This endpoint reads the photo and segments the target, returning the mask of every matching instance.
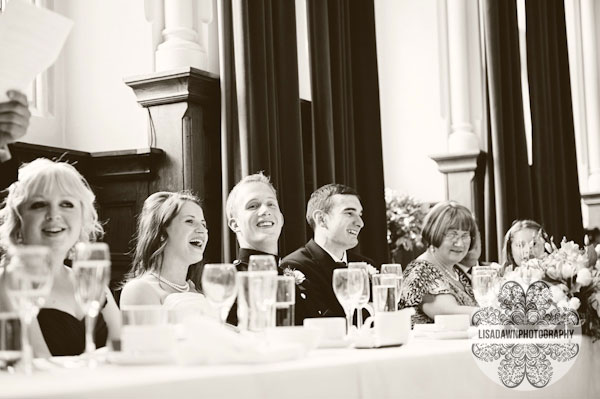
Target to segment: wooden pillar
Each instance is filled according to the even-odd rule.
[[[162,149],[166,155],[157,177],[153,183],[152,192],[190,190],[202,199],[204,212],[209,230],[209,240],[204,259],[209,262],[216,262],[221,260],[221,242],[220,233],[222,225],[221,173],[220,103],[219,78],[211,74],[191,67],[183,67],[177,69],[128,78],[124,82],[133,89],[140,105],[149,110],[149,146]]]

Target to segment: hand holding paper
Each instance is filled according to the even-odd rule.
[[[7,5],[6,11],[0,15],[0,76],[0,161],[4,161],[10,158],[6,144],[15,141],[24,135],[28,126],[30,114],[27,108],[27,100],[25,96],[14,91],[24,91],[37,75],[53,64],[57,58],[73,25],[72,21],[60,15],[45,9],[28,4],[20,0],[12,0]],[[6,94],[11,90],[15,94],[9,99]]]

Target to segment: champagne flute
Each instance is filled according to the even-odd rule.
[[[363,270],[357,269],[343,269],[334,269],[332,283],[334,292],[338,300],[342,306],[346,315],[347,335],[350,335],[352,324],[352,319],[353,313],[358,304],[359,300],[363,293],[364,277]]]
[[[14,370],[13,365],[21,359],[21,326],[18,314],[11,312],[0,312],[0,370],[5,369],[9,370],[11,372]]]
[[[218,311],[218,319],[221,324],[225,324],[226,319],[230,309],[235,299],[237,293],[236,286],[236,269],[234,265],[230,263],[222,264],[206,264],[203,270],[201,279],[203,292],[208,300]]]
[[[382,264],[381,269],[381,274],[392,274],[396,275],[396,299],[397,303],[395,304],[397,309],[400,300],[401,286],[403,277],[403,273],[401,264]]]
[[[348,262],[348,269],[358,269],[362,271],[364,280],[362,293],[360,297],[358,302],[357,313],[357,326],[360,330],[363,324],[363,317],[362,310],[364,306],[368,304],[370,297],[370,285],[368,267],[369,267],[368,263],[364,262]]]
[[[31,323],[45,303],[46,298],[50,293],[53,281],[50,251],[48,247],[40,246],[19,246],[9,248],[10,261],[3,274],[4,285],[8,296],[13,306],[18,313],[21,325],[22,355],[22,363],[25,374],[31,374],[33,370],[33,350],[29,338],[29,332]]]
[[[75,250],[72,267],[73,273],[73,281],[75,289],[75,298],[85,313],[85,356],[88,360],[88,364],[91,368],[95,365],[93,354],[96,348],[94,340],[94,331],[97,318],[99,314],[106,295],[106,289],[110,280],[111,261],[109,248],[106,243],[82,243],[75,245]]]
[[[273,271],[277,272],[277,266],[275,258],[273,255],[252,255],[249,257],[248,270],[249,272],[256,271]]]
[[[486,267],[474,266],[472,269],[472,275],[471,279],[473,291],[476,301],[481,307],[488,306],[491,304],[494,293],[493,286],[495,278],[495,272],[490,268]]]

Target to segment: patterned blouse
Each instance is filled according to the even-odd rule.
[[[400,297],[400,308],[415,307],[415,313],[412,320],[414,324],[418,324],[433,323],[433,320],[422,311],[422,302],[425,295],[432,295],[449,294],[453,296],[459,305],[468,306],[477,306],[473,293],[470,281],[467,275],[460,269],[457,270],[458,280],[451,278],[445,270],[429,261],[416,259],[409,264],[404,273]]]

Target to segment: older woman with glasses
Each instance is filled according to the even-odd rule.
[[[415,307],[416,312],[413,318],[413,323],[432,323],[435,315],[462,314],[470,314],[477,309],[469,278],[457,265],[465,256],[475,241],[476,231],[476,224],[470,211],[465,207],[453,201],[447,201],[438,204],[432,208],[425,218],[422,233],[423,239],[428,246],[428,250],[409,264],[406,269],[400,295],[400,307]]]

